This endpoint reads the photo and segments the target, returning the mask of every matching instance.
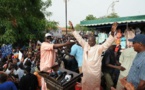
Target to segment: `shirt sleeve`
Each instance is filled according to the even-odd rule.
[[[84,39],[75,31],[72,32],[74,33],[72,33],[79,43],[84,49],[85,42],[86,43]]]
[[[114,41],[115,40],[113,36],[111,34],[108,39],[107,37],[107,40],[102,44],[100,49],[102,50],[100,51],[106,51],[111,45]]]
[[[71,49],[70,55],[75,56],[76,52],[76,49],[74,44]]]

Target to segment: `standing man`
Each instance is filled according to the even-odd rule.
[[[73,26],[72,22],[69,22],[71,29],[72,27],[74,37],[75,37],[81,46],[82,46],[83,50],[83,61],[82,70],[83,74],[82,81],[82,90],[100,90],[101,74],[101,68],[102,60],[102,56],[101,56],[103,51],[105,51],[112,44],[114,40],[114,34],[116,30],[117,26],[117,23],[115,23],[112,25],[111,34],[107,40],[102,45],[98,45],[97,46],[96,41],[94,36],[89,36],[88,38],[88,42],[87,42],[84,40],[83,39],[74,29]]]
[[[119,61],[121,64],[121,66],[125,67],[126,70],[124,71],[120,71],[120,73],[117,84],[116,89],[118,90],[122,90],[124,88],[121,84],[120,79],[127,77],[128,74],[134,59],[137,53],[135,52],[132,46],[129,47],[122,52],[120,56]]]
[[[37,78],[34,74],[30,73],[31,69],[31,67],[27,66],[28,67],[24,68],[24,73],[25,73],[21,79],[20,78],[19,86],[20,90],[37,90],[38,86],[38,82]]]
[[[126,69],[124,67],[117,65],[117,63],[115,62],[117,62],[115,58],[115,51],[114,53],[116,45],[111,45],[106,51],[103,57],[102,62],[102,70],[106,83],[105,81],[106,85],[106,89],[104,90],[111,90],[111,87],[116,85],[116,84],[115,80],[117,76],[113,76],[116,74],[115,71],[115,70],[119,70],[123,71]]]
[[[50,68],[55,65],[55,61],[56,57],[55,49],[65,46],[72,44],[72,42],[69,42],[69,41],[63,44],[51,44],[52,39],[52,35],[50,33],[46,33],[45,36],[45,41],[41,44],[40,53],[41,53],[40,58],[40,71],[51,72],[52,70]],[[46,84],[43,78],[42,79],[42,90],[47,90]]]
[[[136,35],[133,39],[129,39],[129,41],[133,42],[133,45],[134,49],[137,53],[137,54],[132,64],[131,68],[127,77],[127,80],[128,82],[133,84],[135,88],[135,90],[145,90],[145,35],[141,34]]]
[[[79,69],[79,73],[83,72],[82,71],[82,67],[83,53],[83,49],[76,40],[76,44],[74,44],[71,48],[71,50],[70,55],[74,56],[77,61]]]

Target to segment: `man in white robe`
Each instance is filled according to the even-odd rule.
[[[101,76],[101,72],[102,56],[102,52],[103,52],[109,48],[114,41],[114,34],[116,30],[117,26],[117,23],[114,23],[112,26],[111,30],[111,34],[105,42],[101,45],[97,45],[96,42],[95,37],[93,36],[88,37],[88,42],[87,42],[74,30],[73,26],[72,22],[70,21],[69,20],[69,24],[73,31],[73,34],[74,36],[82,47],[83,47],[84,52],[83,53],[83,61],[82,70],[83,74],[82,81],[82,90],[100,90]]]

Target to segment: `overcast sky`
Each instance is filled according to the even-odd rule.
[[[80,21],[84,20],[86,17],[87,16],[91,14],[96,17],[98,18],[99,17],[106,15],[110,13],[111,13],[112,9],[110,6],[113,1],[116,1],[114,0],[68,0],[67,6],[68,4],[67,10],[68,18],[67,16],[68,21],[71,20],[74,24],[75,25],[80,23]],[[119,0],[119,2],[116,2],[114,8],[116,13],[121,17],[128,16],[145,15],[145,0]],[[51,20],[55,20],[55,21],[59,22],[59,26],[64,27],[65,27],[65,4],[64,0],[52,0],[52,6],[47,9],[48,11],[52,12],[53,15],[47,19]],[[108,10],[108,13],[107,12]]]

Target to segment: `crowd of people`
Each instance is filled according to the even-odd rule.
[[[109,36],[104,41],[100,43],[95,43],[97,42],[96,37],[92,34],[88,35],[88,36],[80,34],[74,29],[71,21],[69,22],[70,28],[73,30],[71,35],[65,35],[61,38],[54,37],[51,33],[46,33],[44,37],[44,42],[39,42],[31,40],[28,42],[29,44],[28,48],[20,48],[22,47],[13,48],[12,53],[4,57],[0,56],[0,90],[47,90],[50,88],[46,86],[46,83],[42,77],[37,73],[40,71],[49,72],[49,73],[54,71],[50,68],[55,65],[59,65],[59,67],[64,68],[77,73],[83,73],[83,76],[79,82],[79,86],[84,90],[126,90],[124,89],[131,90],[145,90],[145,70],[143,69],[145,66],[145,34],[136,34],[130,30],[126,30],[124,33],[119,29],[117,28],[118,24],[113,22],[110,32],[107,36]]]

